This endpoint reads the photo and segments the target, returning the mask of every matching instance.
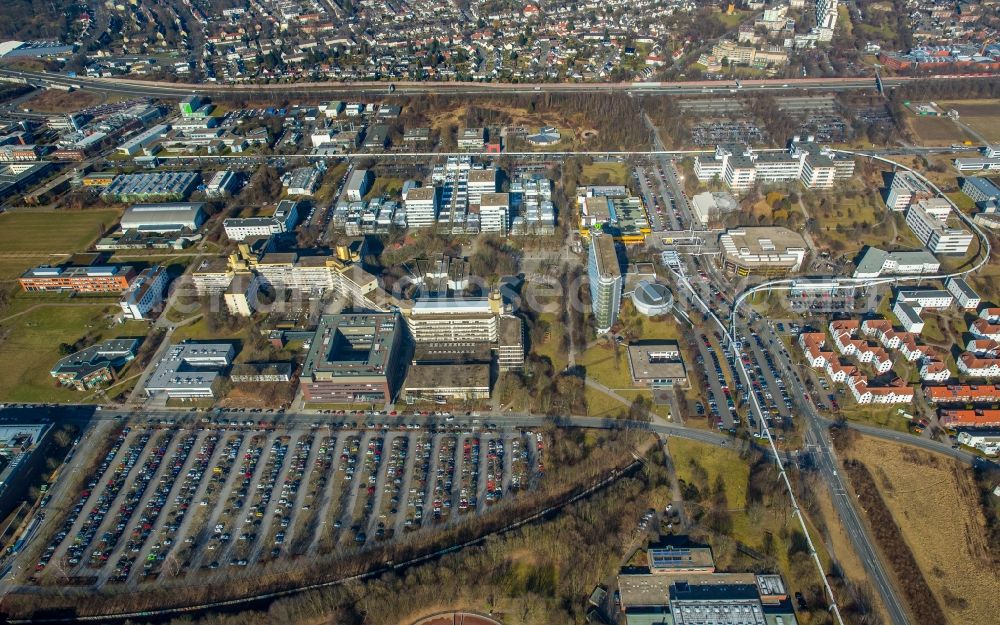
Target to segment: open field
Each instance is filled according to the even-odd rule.
[[[583,183],[595,185],[623,185],[627,182],[628,173],[625,164],[621,163],[606,163],[602,162],[588,164],[583,167],[580,178]]]
[[[47,89],[38,91],[38,94],[21,104],[21,108],[28,108],[37,113],[61,113],[74,112],[78,110],[107,102],[107,96],[93,91],[82,91],[78,90],[71,92],[54,89]]]
[[[1000,100],[968,100],[966,101],[955,101],[939,102],[939,105],[946,109],[955,109],[959,114],[959,120],[992,142],[1000,141]]]
[[[976,139],[961,128],[951,119],[947,117],[921,116],[908,116],[906,121],[910,129],[916,136],[921,145],[948,145]]]
[[[1000,609],[1000,573],[992,565],[991,550],[996,547],[987,543],[984,528],[984,519],[978,504],[978,493],[970,469],[952,459],[883,440],[861,437],[843,453],[846,458],[859,460],[869,469],[881,494],[918,566],[950,623],[988,622]]]
[[[77,212],[55,211],[16,211],[0,214],[0,252],[29,252],[62,253],[75,252],[84,250],[101,234],[102,230],[111,227],[119,217],[119,212],[111,210],[90,210]]]
[[[750,464],[734,449],[726,449],[671,437],[667,444],[678,478],[687,484],[696,486],[702,494],[700,501],[693,502],[685,495],[685,504],[689,510],[713,508],[720,483],[725,494],[725,507],[729,521],[727,530],[717,531],[711,528],[720,511],[707,511],[692,532],[696,536],[702,531],[707,532],[719,569],[745,570],[749,566],[776,567],[788,582],[792,592],[801,591],[806,594],[818,583],[813,565],[801,552],[789,555],[793,541],[791,534],[799,528],[776,474],[751,476]],[[774,479],[773,483],[764,487],[774,493],[773,498],[750,503],[748,487],[753,479],[759,487],[768,479]],[[740,551],[737,544],[764,555],[764,560],[757,560]],[[822,543],[817,543],[817,551],[822,561],[829,562],[830,557]]]
[[[577,364],[585,368],[588,377],[614,390],[633,388],[627,354],[627,347],[623,345],[618,346],[617,350],[611,347],[607,341],[599,341],[577,357]]]
[[[130,335],[118,326],[109,327],[109,317],[116,309],[101,301],[90,303],[83,301],[59,304],[42,302],[36,307],[26,298],[20,298],[25,313],[0,322],[0,357],[5,362],[18,364],[0,380],[0,397],[3,401],[40,402],[80,401],[85,394],[59,387],[49,373],[51,366],[60,359],[59,347],[61,343],[73,343],[85,335],[91,335],[96,340]],[[16,311],[7,311],[7,315],[12,314]]]

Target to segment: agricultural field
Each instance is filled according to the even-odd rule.
[[[993,564],[993,545],[988,543],[984,526],[985,521],[978,503],[978,491],[970,468],[949,458],[895,443],[861,436],[844,451],[845,459],[855,459],[864,464],[872,475],[884,501],[934,596],[950,623],[984,622],[1000,611],[1000,576]]]
[[[106,229],[115,224],[120,216],[119,212],[111,210],[70,211],[11,211],[0,214],[0,253],[44,253],[61,254],[81,251],[87,248]]]
[[[959,114],[959,120],[991,142],[1000,142],[1000,104],[1000,100],[969,100],[967,101],[952,101],[939,103],[943,108],[956,110]]]
[[[535,485],[544,473],[543,455],[548,443],[540,432],[494,429],[474,433],[456,429],[354,422],[274,425],[257,419],[203,421],[198,424],[148,423],[120,428],[107,453],[92,465],[75,467],[87,476],[80,492],[66,493],[50,505],[40,533],[51,538],[25,566],[29,583],[133,589],[159,580],[196,583],[205,578],[254,576],[267,563],[353,552],[488,511],[491,507]]]

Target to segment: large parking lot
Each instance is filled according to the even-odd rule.
[[[450,424],[424,427],[414,424],[349,426],[315,424],[280,426],[246,421],[242,423],[161,424],[123,427],[113,440],[110,451],[93,466],[82,492],[67,494],[60,514],[51,506],[44,523],[56,525],[56,535],[37,561],[26,563],[37,581],[41,576],[84,585],[126,584],[132,586],[157,579],[197,575],[201,571],[232,567],[240,569],[284,557],[316,556],[359,548],[483,512],[520,490],[531,488],[544,473],[545,437],[538,431],[503,431],[488,425],[474,432]]]

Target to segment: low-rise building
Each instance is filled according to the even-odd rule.
[[[200,172],[166,171],[147,173],[122,174],[115,177],[113,181],[107,185],[101,195],[105,200],[122,202],[179,201],[185,200],[197,187],[201,179]]]
[[[109,384],[117,379],[117,373],[135,357],[138,344],[137,339],[111,339],[88,347],[60,359],[50,370],[50,375],[63,385],[81,391],[85,391]]]
[[[899,290],[896,295],[896,301],[906,303],[919,308],[936,309],[943,309],[949,307],[954,301],[952,294],[945,290],[937,289],[907,289],[905,290]]]
[[[970,429],[981,428],[1000,428],[1000,410],[992,409],[940,409],[938,415],[941,426],[948,429],[966,428]]]
[[[640,343],[628,345],[628,355],[629,367],[633,385],[637,386],[648,387],[654,390],[667,389],[677,387],[686,387],[688,383],[686,371],[678,345],[673,341],[664,341],[658,342],[644,341]]]
[[[152,397],[161,393],[170,399],[186,399],[213,398],[222,379],[224,370],[231,364],[235,351],[231,343],[203,343],[186,341],[170,346],[159,361],[153,365],[154,369],[146,382],[144,389],[147,396]]]
[[[858,262],[852,277],[859,279],[866,279],[875,278],[885,275],[934,275],[940,270],[940,263],[933,254],[925,250],[909,251],[887,251],[873,247],[867,247]]]
[[[230,374],[230,379],[234,384],[253,383],[260,383],[289,382],[292,377],[293,368],[290,362],[262,362],[260,363],[242,363],[233,365]]]
[[[299,213],[299,203],[291,200],[281,200],[270,217],[263,217],[228,218],[222,223],[228,239],[235,241],[243,241],[249,238],[267,236],[289,232],[294,229]]]
[[[989,384],[987,385],[959,385],[937,386],[924,386],[923,393],[928,402],[940,404],[978,404],[995,403],[1000,401],[1000,386]]]
[[[469,401],[490,398],[490,368],[489,364],[463,363],[461,364],[418,364],[410,366],[403,387],[406,402],[429,401],[436,403],[442,403],[452,401]]]
[[[960,444],[977,449],[989,456],[996,456],[1000,451],[1000,428],[996,429],[989,429],[959,430],[956,436],[956,441]]]

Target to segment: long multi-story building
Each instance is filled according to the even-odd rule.
[[[301,383],[304,399],[309,402],[344,403],[387,403],[393,401],[405,374],[405,365],[402,323],[397,313],[328,314],[321,317],[303,365]]]
[[[959,385],[937,386],[924,386],[923,391],[924,395],[928,402],[942,404],[994,403],[1000,400],[1000,385]]]
[[[41,266],[29,270],[20,277],[19,282],[23,290],[28,292],[63,291],[86,293],[122,293],[128,288],[136,273],[132,266]]]
[[[623,287],[623,278],[614,240],[610,235],[595,233],[591,237],[588,255],[588,271],[592,308],[598,333],[607,333],[616,322],[620,309]]]
[[[695,160],[695,174],[701,182],[708,182],[717,178],[735,191],[748,190],[758,183],[778,183],[798,181],[810,189],[833,188],[835,181],[851,178],[854,170],[854,159],[837,154],[812,142],[793,140],[786,151],[757,151],[748,146],[737,144],[718,145],[712,157],[697,156]]]
[[[951,206],[943,199],[930,199],[911,204],[907,211],[905,220],[907,224],[920,241],[936,254],[951,254],[960,255],[966,253],[973,239],[972,233],[960,227],[958,220],[952,213]]]
[[[223,223],[228,240],[241,241],[251,237],[268,236],[288,232],[293,229],[298,218],[299,203],[291,200],[281,200],[270,217],[227,218]]]
[[[493,298],[429,298],[416,300],[411,307],[403,309],[403,316],[412,339],[416,344],[435,343],[468,344],[496,343],[498,334],[500,313],[498,296]]]

